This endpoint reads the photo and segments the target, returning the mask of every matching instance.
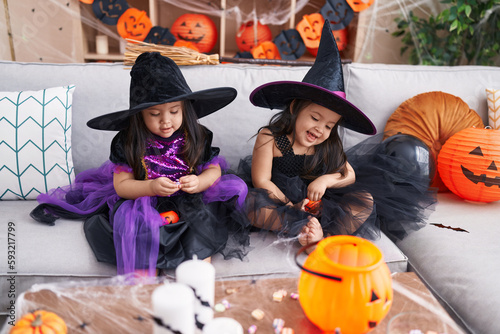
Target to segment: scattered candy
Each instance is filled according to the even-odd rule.
[[[224,312],[226,310],[226,306],[224,304],[220,303],[219,303],[214,306],[214,310],[217,312]]]
[[[225,308],[228,309],[231,307],[230,303],[225,299],[221,301],[221,304],[224,305]]]
[[[282,329],[281,334],[293,334],[295,333],[293,329],[288,327],[286,327]]]
[[[417,329],[413,329],[409,331],[409,334],[423,334],[423,332],[421,330]]]
[[[257,326],[255,325],[251,325],[248,329],[248,334],[255,334],[257,331]]]
[[[297,300],[299,298],[299,294],[297,293],[291,293],[290,296],[292,299]]]
[[[232,294],[237,292],[237,288],[228,288],[225,290],[226,294]]]
[[[256,310],[253,310],[251,314],[253,318],[257,320],[261,320],[263,319],[265,314],[262,310],[258,309],[254,309]]]
[[[277,318],[273,320],[273,328],[275,329],[275,333],[281,333],[281,332],[284,327],[285,321],[283,319]]]
[[[273,293],[273,301],[281,302],[283,298],[283,294],[280,292],[278,291]]]

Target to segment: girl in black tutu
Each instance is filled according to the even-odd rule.
[[[371,121],[357,108],[345,99],[341,62],[337,47],[328,21],[325,21],[316,61],[301,82],[281,81],[264,84],[253,91],[249,99],[256,106],[283,110],[272,118],[269,124],[259,130],[252,155],[241,161],[239,173],[252,187],[247,198],[248,215],[254,226],[292,236],[298,236],[299,242],[304,245],[317,241],[328,235],[352,234],[371,239],[377,239],[381,229],[393,238],[402,238],[409,232],[422,226],[425,219],[425,211],[434,202],[433,191],[428,191],[429,179],[411,174],[410,170],[400,166],[414,163],[401,157],[387,155],[380,141],[381,136],[373,136],[344,153],[338,130],[340,126],[365,134],[373,135],[377,132]]]
[[[130,109],[100,116],[89,121],[87,125],[94,129],[119,131],[112,141],[110,159],[99,168],[80,173],[72,185],[62,189],[55,189],[38,197],[40,205],[32,211],[32,217],[40,221],[52,224],[57,217],[85,219],[84,227],[87,238],[98,260],[116,264],[120,275],[135,271],[144,271],[153,276],[157,268],[166,269],[175,268],[183,261],[196,256],[202,260],[219,252],[229,257],[244,256],[244,247],[248,242],[244,233],[235,241],[238,232],[247,229],[243,206],[247,191],[246,184],[236,176],[225,173],[228,166],[216,147],[212,147],[212,132],[198,123],[198,119],[216,111],[233,101],[237,93],[233,88],[224,87],[192,92],[185,81],[179,68],[172,60],[157,53],[144,53],[139,56],[131,71]],[[168,212],[168,218],[164,220],[160,213]]]

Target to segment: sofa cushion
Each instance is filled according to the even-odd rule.
[[[70,184],[74,177],[71,143],[72,113],[72,97],[76,86],[71,86],[49,88],[37,91],[0,92],[0,199],[34,199],[39,193],[44,193],[53,188],[64,186]]]
[[[419,94],[405,101],[392,113],[387,122],[384,131],[384,138],[386,138],[400,133],[412,135],[423,141],[428,147],[433,157],[437,165],[437,158],[442,146],[450,137],[461,130],[471,127],[483,127],[482,118],[461,99],[451,94],[438,91]],[[449,191],[443,183],[438,173],[435,173],[431,186],[436,187],[441,191]]]

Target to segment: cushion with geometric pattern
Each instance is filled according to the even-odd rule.
[[[25,199],[36,199],[38,194],[47,192],[51,189],[71,184],[74,179],[74,171],[71,148],[72,108],[72,101],[75,85],[49,88],[38,91],[0,92],[0,200]]]

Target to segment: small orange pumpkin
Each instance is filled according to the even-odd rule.
[[[215,23],[206,15],[200,14],[188,13],[180,16],[175,20],[170,29],[171,33],[176,37],[177,41],[183,41],[193,43],[199,51],[205,53],[210,52],[216,43],[218,35]]]
[[[455,194],[467,200],[482,202],[491,202],[500,200],[500,130],[480,128],[467,128],[456,133],[445,142],[440,151],[438,157],[438,171],[444,184]]]
[[[150,31],[152,27],[152,23],[148,16],[146,12],[135,8],[129,8],[122,14],[118,20],[117,26],[117,30],[120,36],[125,39],[128,38],[140,41],[144,40]]]
[[[238,48],[241,52],[249,52],[256,46],[263,42],[268,41],[272,41],[273,37],[270,28],[266,25],[264,25],[257,21],[257,25],[255,26],[253,21],[249,21],[242,24],[236,36],[236,40]]]
[[[18,334],[41,333],[65,334],[68,332],[66,324],[64,320],[54,313],[43,310],[38,310],[31,313],[26,314],[20,319],[16,323],[10,330],[9,334]]]
[[[281,59],[280,53],[277,46],[272,42],[270,41],[266,41],[261,43],[257,46],[252,49],[252,52],[253,58],[258,59]]]
[[[196,51],[199,52],[199,50],[195,44],[191,42],[182,40],[176,40],[173,45],[173,46],[180,47],[186,47]]]

